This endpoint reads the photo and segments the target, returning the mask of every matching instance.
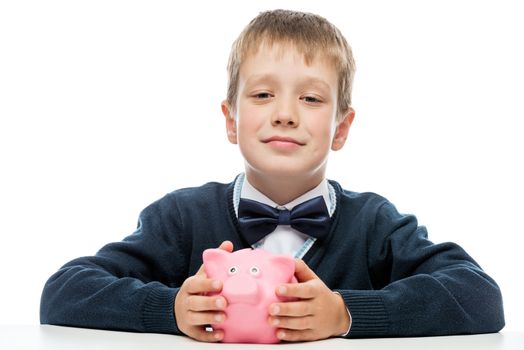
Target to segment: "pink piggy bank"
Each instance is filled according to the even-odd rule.
[[[269,311],[269,305],[275,302],[289,300],[277,296],[275,292],[277,286],[283,283],[292,283],[297,281],[294,276],[295,266],[294,258],[282,255],[275,255],[263,250],[245,249],[230,253],[220,249],[206,249],[203,254],[204,267],[208,278],[218,279],[223,282],[223,288],[220,294],[224,296],[228,303],[225,311],[226,315],[226,320],[220,324],[212,325],[214,329],[224,329],[224,335],[223,342],[232,343],[276,343],[280,341],[276,336],[276,328],[269,325],[268,321]]]

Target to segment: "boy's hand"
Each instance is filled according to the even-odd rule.
[[[208,279],[205,274],[203,264],[196,274],[186,279],[182,285],[175,299],[174,310],[177,324],[179,329],[186,335],[199,341],[212,342],[220,341],[223,337],[223,331],[219,330],[214,330],[211,332],[205,330],[206,325],[219,323],[225,321],[225,314],[223,311],[226,306],[226,301],[224,297],[220,296],[205,296],[204,293],[220,292],[222,289],[222,282],[217,280]],[[230,252],[233,250],[232,242],[226,241],[219,246],[219,248]]]
[[[300,300],[271,304],[269,311],[269,324],[278,327],[277,334],[278,338],[285,341],[309,341],[328,338],[334,336],[338,336],[345,333],[349,327],[351,321],[344,302],[341,296],[331,291],[302,260],[296,260],[295,269],[295,275],[299,283],[293,284],[283,284],[277,288],[277,296],[294,297]]]

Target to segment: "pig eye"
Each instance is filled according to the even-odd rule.
[[[229,275],[233,275],[237,273],[238,269],[236,266],[233,266],[229,268],[228,273]]]
[[[250,274],[254,276],[258,276],[260,272],[259,268],[256,266],[252,266],[249,271],[250,271]]]

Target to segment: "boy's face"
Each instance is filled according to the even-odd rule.
[[[343,147],[354,113],[351,109],[340,123],[336,124],[338,79],[335,68],[326,61],[317,57],[307,66],[302,55],[289,45],[274,44],[271,48],[263,44],[255,54],[248,55],[240,67],[237,103],[236,109],[231,109],[227,102],[223,102],[222,109],[226,118],[226,126],[230,142],[238,145],[246,163],[246,174],[249,179],[255,177],[277,177],[306,178],[321,181],[324,177],[328,156],[330,149],[337,150]]]

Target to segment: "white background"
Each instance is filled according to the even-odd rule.
[[[523,172],[524,13],[518,1],[206,1],[64,1],[1,1],[0,6],[0,262],[1,270],[0,324],[37,324],[40,293],[47,278],[66,262],[78,256],[94,254],[105,243],[121,239],[134,231],[140,210],[169,191],[210,181],[230,182],[244,167],[237,148],[227,142],[220,104],[226,91],[226,64],[230,46],[243,27],[260,11],[282,7],[319,13],[340,28],[352,46],[358,64],[353,96],[356,118],[345,149],[332,154],[328,177],[338,180],[346,189],[377,192],[389,198],[403,212],[416,214],[435,242],[452,240],[463,246],[502,287],[508,330],[524,330],[522,221]]]

